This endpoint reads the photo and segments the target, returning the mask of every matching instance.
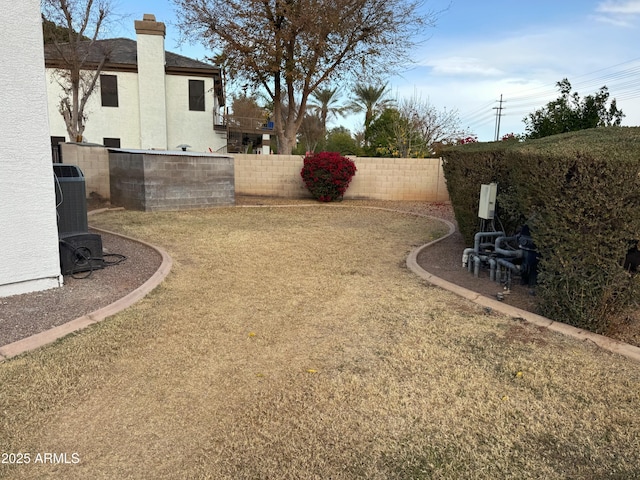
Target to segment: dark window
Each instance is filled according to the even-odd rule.
[[[60,144],[66,142],[66,138],[63,136],[51,136],[52,159],[53,163],[61,163],[62,161],[60,148]]]
[[[120,148],[121,146],[120,138],[105,138],[107,137],[103,138],[103,144],[105,147],[116,148]]]
[[[101,94],[102,102],[102,106],[109,107],[118,107],[118,94],[117,75],[100,75]]]
[[[189,80],[189,110],[194,111],[205,111],[204,80]]]

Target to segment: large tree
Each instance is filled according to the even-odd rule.
[[[300,146],[305,149],[300,153],[314,152],[324,147],[326,132],[322,124],[322,120],[318,114],[314,113],[306,113],[300,127],[298,136],[301,144]]]
[[[572,87],[567,78],[557,83],[561,96],[544,107],[527,116],[523,120],[526,125],[527,138],[533,139],[572,131],[605,126],[619,126],[624,116],[623,112],[617,108],[616,100],[612,99],[608,107],[609,93],[607,87],[603,86],[593,95],[588,95],[581,99],[577,92],[571,93]]]
[[[99,36],[111,13],[111,4],[109,0],[42,0],[42,13],[46,20],[43,24],[44,37],[48,42],[48,47],[55,50],[57,68],[56,77],[63,91],[59,106],[59,111],[64,119],[69,136],[72,141],[81,141],[87,118],[85,111],[86,104],[96,86],[101,72],[110,54],[98,41]]]
[[[408,53],[415,44],[425,38],[425,27],[433,25],[436,14],[422,10],[421,0],[172,0],[181,9],[180,26],[187,38],[202,40],[211,48],[223,55],[231,78],[238,79],[265,90],[273,101],[275,130],[278,140],[278,152],[290,153],[296,142],[296,135],[305,115],[309,95],[330,81],[335,82],[347,77],[360,78],[368,74],[387,74],[408,63]]]
[[[269,117],[269,110],[259,105],[258,101],[255,97],[242,93],[232,98],[231,107],[232,114],[228,116],[227,121],[231,121],[237,125],[249,128],[256,128],[257,125],[262,125],[266,123]]]
[[[349,130],[344,127],[336,127],[327,132],[326,151],[337,152],[344,156],[349,155],[353,155],[357,156],[362,154],[362,150],[355,140],[352,136]]]
[[[43,37],[45,45],[50,44],[57,42],[62,43],[67,43],[70,33],[77,35],[77,32],[70,32],[69,29],[56,24],[43,16],[42,20],[43,22]],[[82,39],[86,41],[90,40],[89,38],[83,36]]]

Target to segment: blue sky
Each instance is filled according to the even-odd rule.
[[[605,84],[626,116],[622,124],[636,126],[640,124],[640,0],[426,0],[426,8],[433,11],[441,11],[436,26],[427,32],[428,40],[411,54],[416,63],[388,81],[392,96],[399,98],[415,97],[440,109],[457,110],[463,126],[468,128],[483,141],[493,140],[496,133],[496,116],[499,98],[503,96],[503,114],[500,119],[500,134],[524,132],[523,117],[557,97],[556,82],[566,77],[581,96],[594,93]],[[119,31],[111,31],[111,36],[135,37],[133,22],[145,13],[152,13],[167,25],[166,49],[201,60],[208,53],[200,46],[178,45],[179,32],[174,24],[178,14],[170,0],[117,0],[114,10],[125,16]],[[339,119],[336,123],[354,130],[361,128],[362,118]]]

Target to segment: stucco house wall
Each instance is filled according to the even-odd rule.
[[[190,111],[188,104],[188,80],[204,80],[204,92],[211,92],[214,87],[213,79],[209,77],[167,75],[166,79],[167,101],[167,122],[171,127],[168,131],[168,149],[173,150],[183,144],[191,145],[190,151],[203,152],[226,150],[227,143],[226,138],[226,133],[215,132],[213,128],[214,120],[213,112],[218,108],[214,101],[214,96],[209,94],[205,95],[205,111]]]
[[[0,103],[2,110],[0,117],[0,224],[0,296],[8,296],[61,286],[63,279],[60,272],[54,182],[50,147],[41,20],[39,0],[24,0],[17,2],[4,2],[0,23],[0,56],[2,63],[0,70]]]
[[[139,99],[137,81],[137,74],[110,70],[104,70],[103,74],[118,76],[118,85],[119,107],[102,107],[99,89],[89,98],[85,111],[88,117],[84,134],[85,140],[90,143],[102,144],[103,138],[121,138],[121,145],[140,145],[140,120]],[[47,76],[47,96],[49,116],[50,132],[51,136],[65,137],[66,141],[76,141],[69,138],[63,118],[58,111],[59,102],[62,94],[62,90],[56,79],[55,69],[47,68],[46,72]],[[67,159],[63,158],[65,163],[70,163]]]
[[[101,74],[117,76],[118,107],[102,106],[99,80],[85,110],[88,117],[84,134],[84,142],[102,144],[104,138],[120,138],[120,148],[141,149],[175,150],[178,145],[189,144],[189,151],[200,152],[219,151],[227,146],[226,132],[214,130],[214,119],[221,114],[220,100],[214,89],[214,75],[219,74],[217,67],[165,51],[164,36],[164,23],[155,21],[153,15],[145,15],[145,19],[136,22],[137,37],[135,41],[130,39],[108,39],[103,41],[113,52]],[[47,48],[47,93],[51,137],[64,137],[68,143],[76,140],[69,138],[64,121],[58,110],[63,91],[58,82],[54,51]],[[189,111],[189,79],[204,81],[205,111]]]

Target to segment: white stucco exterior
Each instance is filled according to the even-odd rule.
[[[119,138],[121,148],[142,149],[175,150],[178,145],[187,144],[191,146],[190,151],[201,152],[217,151],[226,147],[226,132],[214,131],[214,113],[219,112],[217,97],[213,94],[214,80],[211,75],[188,72],[183,73],[167,72],[165,59],[164,36],[153,30],[163,23],[153,20],[148,31],[138,32],[136,41],[137,53],[137,65],[132,65],[128,68],[107,68],[101,73],[117,76],[118,107],[102,107],[99,83],[84,110],[88,117],[84,134],[84,142],[103,144],[103,138]],[[57,110],[63,91],[55,79],[56,71],[52,68],[47,68],[47,93],[50,122],[50,136],[63,137],[70,142],[63,119]],[[205,111],[189,111],[189,79],[203,80],[205,85]],[[145,21],[136,21],[136,28],[147,20],[145,14]]]
[[[86,125],[84,136],[87,142],[96,143],[102,143],[103,138],[121,138],[121,145],[140,145],[140,116],[137,74],[128,72],[117,72],[105,69],[104,74],[118,76],[119,107],[102,107],[99,91],[94,93],[89,99],[85,111],[89,119]],[[59,102],[62,94],[62,90],[55,79],[55,70],[47,68],[47,96],[49,116],[50,135],[62,137],[70,141],[63,118],[58,111]]]
[[[24,0],[17,2],[3,2],[0,18],[0,57],[2,61],[0,72],[0,103],[2,110],[0,122],[0,297],[59,287],[63,280],[60,271],[54,183],[50,146],[40,4],[39,0]]]
[[[166,79],[167,91],[167,122],[171,127],[168,132],[168,149],[175,149],[178,145],[185,144],[193,146],[189,150],[201,152],[208,152],[210,147],[213,153],[226,146],[226,135],[213,132],[214,117],[213,113],[217,107],[214,103],[215,96],[211,93],[214,87],[212,78],[191,76],[168,75]],[[204,81],[205,101],[205,111],[190,111],[188,95],[183,94],[188,91],[188,84],[190,79]]]

